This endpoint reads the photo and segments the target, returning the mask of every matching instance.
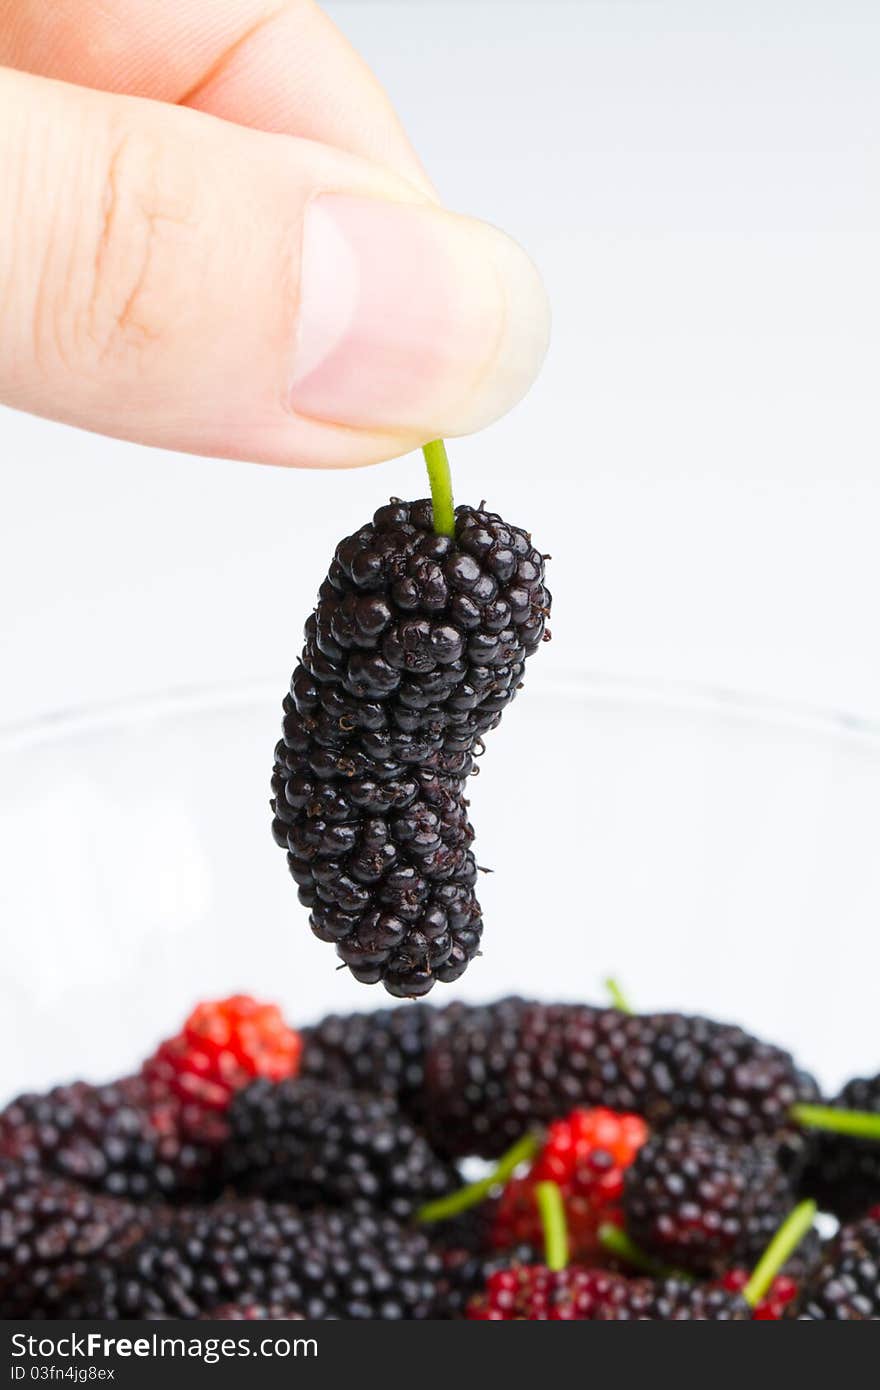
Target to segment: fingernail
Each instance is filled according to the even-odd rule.
[[[546,350],[549,320],[546,296],[537,270],[517,244],[491,226],[431,207],[325,193],[309,204],[304,225],[298,328],[290,395],[291,408],[300,415],[353,427],[412,430],[430,437],[463,433],[482,427],[514,405],[535,378]]]

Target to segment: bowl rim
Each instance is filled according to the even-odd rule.
[[[828,705],[791,700],[720,685],[683,680],[621,674],[590,668],[553,671],[529,684],[537,697],[584,701],[596,706],[645,709],[765,727],[880,747],[880,719]],[[86,732],[106,731],[206,712],[224,712],[259,703],[280,702],[279,682],[268,677],[218,683],[173,686],[112,699],[56,708],[27,719],[0,724],[0,755],[35,746],[63,742]]]

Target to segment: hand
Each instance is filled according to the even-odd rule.
[[[0,402],[97,431],[172,449],[305,466],[354,466],[401,454],[430,438],[472,431],[511,408],[540,367],[547,336],[547,305],[538,275],[523,252],[495,228],[442,210],[379,84],[313,0],[0,0],[0,296]]]

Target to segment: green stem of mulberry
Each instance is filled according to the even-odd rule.
[[[670,1277],[685,1278],[689,1277],[655,1259],[642,1249],[619,1227],[612,1223],[601,1223],[598,1232],[599,1243],[604,1250],[615,1256],[634,1269],[656,1278],[665,1278]]]
[[[797,1123],[805,1127],[838,1133],[871,1140],[880,1141],[880,1114],[876,1113],[835,1107],[806,1104],[796,1104],[789,1112],[791,1118]]]
[[[491,1172],[481,1179],[465,1186],[448,1195],[425,1204],[416,1212],[416,1218],[420,1223],[429,1224],[449,1219],[480,1203],[497,1187],[504,1185],[519,1166],[534,1157],[539,1148],[540,1140],[536,1134],[527,1134],[515,1143],[501,1158]]]
[[[545,1244],[545,1264],[550,1271],[559,1271],[567,1267],[569,1255],[567,1224],[564,1202],[561,1191],[557,1183],[550,1181],[537,1182],[535,1189],[535,1197],[543,1228]]]
[[[776,1277],[812,1227],[817,1211],[817,1203],[807,1199],[796,1206],[777,1230],[754,1269],[750,1278],[743,1291],[744,1300],[753,1308],[764,1298]]]
[[[626,996],[620,986],[618,981],[613,977],[608,977],[605,981],[605,987],[614,1008],[621,1012],[630,1015],[634,1012]]]
[[[443,440],[436,440],[423,445],[423,453],[429,478],[432,501],[435,532],[439,535],[454,537],[455,531],[455,521],[452,482],[448,456]]]

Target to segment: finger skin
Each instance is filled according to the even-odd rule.
[[[356,466],[403,453],[436,434],[465,432],[510,408],[535,376],[546,344],[546,308],[540,284],[527,259],[501,233],[445,212],[392,171],[316,142],[250,130],[191,110],[72,86],[0,69],[0,378],[0,401],[97,431],[173,449],[302,466]]]
[[[314,0],[50,0],[0,0],[0,65],[93,88],[191,106],[236,123],[317,140],[387,165],[427,191],[430,184],[379,81]]]

